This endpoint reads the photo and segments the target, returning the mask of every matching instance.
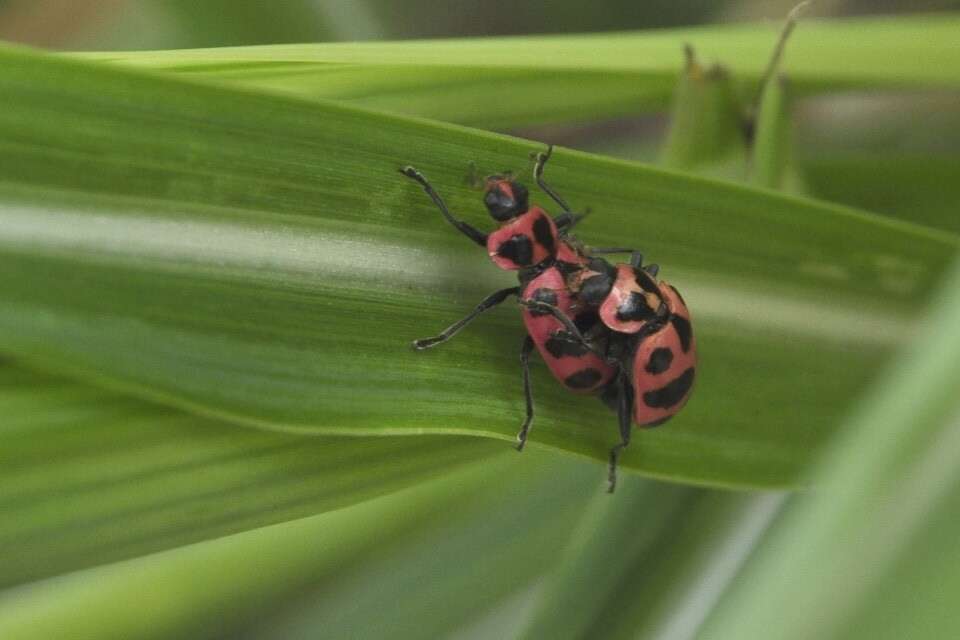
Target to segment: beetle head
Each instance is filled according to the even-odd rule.
[[[521,184],[514,181],[507,176],[495,175],[487,179],[484,202],[492,218],[500,222],[504,222],[516,217],[528,210],[528,190]]]

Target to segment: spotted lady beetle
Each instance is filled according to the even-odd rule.
[[[657,281],[659,267],[654,264],[642,266],[642,256],[634,251],[629,264],[611,265],[601,258],[592,258],[590,268],[579,271],[567,284],[583,304],[597,308],[600,320],[608,331],[599,333],[593,338],[586,336],[564,310],[543,300],[523,298],[520,303],[531,310],[549,314],[566,328],[564,338],[593,353],[617,369],[614,379],[601,390],[601,398],[617,411],[621,440],[609,453],[609,491],[613,492],[616,482],[616,465],[620,453],[629,445],[633,423],[645,427],[660,426],[681,410],[691,394],[697,364],[696,347],[689,310],[677,289],[663,280]]]
[[[511,296],[543,302],[572,320],[581,336],[603,328],[597,310],[588,308],[573,295],[566,284],[567,278],[585,267],[590,262],[582,247],[567,233],[583,216],[573,212],[567,204],[543,179],[543,170],[553,150],[550,146],[546,152],[537,154],[534,177],[539,187],[559,205],[563,212],[554,220],[541,207],[528,205],[528,192],[524,186],[504,174],[487,178],[484,201],[489,213],[501,225],[493,233],[485,234],[453,216],[440,196],[420,172],[409,166],[399,170],[403,175],[419,183],[447,221],[480,246],[485,247],[494,263],[502,269],[518,271],[519,286],[496,291],[480,302],[472,312],[436,336],[414,341],[413,346],[420,351],[447,341],[483,312],[501,303]],[[523,450],[533,420],[534,410],[530,381],[529,358],[535,346],[553,374],[567,389],[577,393],[595,393],[614,378],[616,367],[568,335],[564,324],[549,312],[526,308],[523,317],[527,332],[522,344],[520,356],[526,405],[526,415],[518,435],[517,450]]]

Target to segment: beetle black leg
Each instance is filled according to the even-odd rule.
[[[590,209],[588,207],[583,213],[565,212],[553,218],[558,230],[561,234],[569,232],[572,228],[581,222],[590,213]]]
[[[468,224],[454,217],[450,212],[441,197],[423,175],[413,167],[408,166],[399,169],[400,173],[409,178],[419,183],[427,194],[439,209],[446,220],[474,242],[481,246],[486,247],[487,235]]]
[[[636,251],[631,252],[630,265],[635,268],[640,268],[643,261],[643,257],[640,251]]]
[[[548,145],[546,152],[541,152],[536,155],[536,163],[534,169],[534,177],[539,187],[559,205],[563,209],[564,213],[574,217],[574,214],[569,206],[552,188],[547,185],[543,179],[543,173],[545,165],[551,156],[553,149],[553,145]]]
[[[617,476],[616,471],[620,453],[629,445],[632,431],[633,390],[629,378],[625,372],[621,370],[618,377],[620,384],[618,410],[618,419],[621,442],[612,448],[610,452],[608,475],[608,493],[614,493],[616,486]]]
[[[533,311],[550,314],[562,324],[569,335],[571,340],[580,344],[602,358],[606,358],[595,346],[587,340],[576,326],[572,319],[557,307],[531,298],[521,298],[518,302],[522,305]]]
[[[643,270],[647,272],[650,276],[655,278],[659,272],[659,265],[655,264],[654,262],[643,267]]]
[[[526,405],[526,417],[517,436],[518,443],[516,447],[517,451],[523,451],[534,416],[534,409],[530,378],[529,363],[529,358],[534,346],[533,340],[528,334],[524,340],[521,350],[520,360],[522,369],[524,393]]]
[[[513,287],[494,292],[478,304],[472,312],[460,320],[453,324],[436,336],[413,341],[413,347],[418,350],[423,350],[444,342],[455,336],[458,332],[482,313],[487,310],[503,302],[508,296],[520,294],[520,287]]]
[[[562,324],[567,334],[565,338],[572,342],[582,345],[592,353],[606,362],[610,364],[617,364],[619,360],[600,348],[595,344],[586,338],[571,319],[562,311],[558,308],[552,305],[532,299],[526,299],[520,298],[518,303],[532,310],[550,314]]]

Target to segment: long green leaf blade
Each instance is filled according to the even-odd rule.
[[[457,466],[504,450],[494,443],[484,440],[435,436],[419,438],[313,438],[253,429],[241,429],[93,387],[8,365],[0,365],[0,546],[0,587],[336,509],[445,473]]]
[[[598,492],[570,536],[568,547],[556,561],[553,571],[544,581],[537,598],[535,612],[526,623],[518,637],[533,640],[540,638],[571,639],[606,636],[618,620],[618,611],[602,616],[603,623],[594,626],[606,604],[615,599],[632,574],[644,575],[641,559],[646,557],[663,537],[675,538],[675,527],[688,515],[696,497],[701,490],[661,484],[634,478],[620,485],[615,501]]]
[[[4,180],[0,185],[0,349],[182,407],[252,425],[314,433],[364,435],[455,433],[513,439],[523,410],[515,355],[523,334],[515,310],[493,312],[448,345],[422,355],[409,351],[409,341],[449,324],[492,290],[511,283],[445,224],[421,191],[395,171],[408,162],[424,170],[466,220],[486,228],[477,193],[462,185],[469,161],[488,173],[508,167],[528,171],[527,155],[541,145],[475,131],[337,106],[199,85],[22,51],[0,53],[0,88],[7,99],[0,120]],[[663,477],[709,484],[782,485],[793,481],[854,393],[905,331],[957,245],[955,236],[827,205],[560,150],[549,168],[550,179],[575,205],[595,207],[581,232],[593,245],[637,244],[685,294],[693,311],[704,365],[691,406],[668,428],[645,434],[624,458],[624,466]],[[613,418],[596,401],[565,394],[536,367],[538,415],[533,442],[605,460],[614,433]]]
[[[744,130],[746,113],[728,71],[719,66],[705,67],[697,60],[695,51],[690,47],[686,52],[686,64],[675,89],[669,127],[659,159],[665,166],[694,171],[720,173],[724,168],[730,179],[744,180],[747,148]]]
[[[703,638],[795,638],[954,637],[960,629],[960,619],[951,603],[956,593],[956,572],[960,562],[955,543],[960,485],[960,444],[958,422],[960,415],[960,333],[960,268],[954,268],[919,338],[876,386],[814,472],[815,490],[801,497],[782,515],[704,631]],[[902,604],[914,601],[924,603],[917,609]]]
[[[796,185],[789,184],[788,177],[792,177],[795,183],[797,177],[789,175],[793,165],[793,117],[790,89],[786,77],[776,76],[768,81],[763,88],[761,105],[757,117],[755,139],[751,161],[752,179],[755,184],[766,188],[783,190]]]
[[[808,155],[803,164],[805,182],[822,197],[835,201],[849,203],[876,211],[960,234],[960,216],[955,215],[960,208],[960,159],[954,153],[943,153],[854,151],[833,150],[828,154]]]
[[[591,491],[584,482],[591,474],[591,464],[558,464],[556,457],[533,453],[526,459],[506,453],[490,461],[450,475],[446,478],[340,510],[66,575],[0,593],[0,637],[17,639],[61,637],[89,638],[234,637],[243,627],[253,627],[265,615],[276,614],[295,597],[316,588],[322,601],[339,599],[338,587],[349,595],[357,577],[371,570],[386,570],[412,547],[429,556],[431,542],[444,556],[462,559],[463,551],[438,539],[437,528],[454,527],[454,544],[479,527],[492,526],[491,516],[516,533],[513,537],[520,541],[526,520],[534,530],[553,524],[553,531],[544,531],[549,545],[517,560],[525,567],[519,572],[503,572],[508,585],[513,575],[527,579],[549,560],[549,548],[559,546],[566,530]],[[412,630],[433,625],[444,627],[444,616],[424,625],[402,608],[385,613]],[[525,549],[508,541],[500,552],[517,558]],[[356,623],[377,629],[378,617],[366,615]],[[405,581],[404,574],[391,573],[381,579]],[[381,594],[375,589],[361,597],[377,599]],[[350,614],[350,607],[340,606],[339,615]],[[144,611],[149,612],[149,624],[145,624]]]
[[[553,565],[591,497],[604,489],[591,481],[597,471],[589,464],[560,457],[537,454],[529,459],[487,469],[485,486],[455,507],[436,512],[408,534],[383,542],[385,547],[358,559],[339,573],[325,575],[282,611],[263,617],[244,638],[333,638],[356,637],[425,638],[460,637],[456,630],[518,591],[538,591],[541,576]]]
[[[682,45],[691,43],[704,59],[729,65],[737,78],[752,85],[760,79],[781,25],[774,23],[728,25],[629,33],[391,42],[309,44],[178,51],[103,53],[81,55],[183,73],[195,77],[315,97],[352,101],[359,105],[496,128],[554,120],[582,120],[585,113],[598,117],[632,114],[643,107],[657,109],[667,106],[682,59]],[[784,69],[794,80],[800,93],[855,87],[959,87],[960,52],[956,38],[960,17],[948,14],[937,16],[864,18],[841,20],[807,20],[791,42],[791,52]]]

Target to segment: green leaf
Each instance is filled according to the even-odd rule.
[[[665,638],[695,638],[698,630],[722,596],[730,589],[757,542],[788,498],[780,492],[730,492],[698,489],[687,494],[682,509],[674,511],[673,518],[639,558],[626,569],[601,611],[590,620],[594,631],[612,639],[631,638],[658,640]]]
[[[380,637],[401,638],[461,637],[460,630],[516,594],[539,590],[539,578],[554,564],[592,497],[606,489],[597,482],[595,466],[559,456],[545,457],[540,453],[528,459],[487,469],[485,486],[462,500],[461,506],[438,511],[405,535],[382,541],[384,547],[357,558],[342,570],[320,576],[283,610],[263,617],[247,635],[254,638]]]
[[[415,605],[428,609],[432,601],[426,597],[412,604],[403,598],[414,590],[431,591],[431,571],[453,591],[462,579],[481,604],[517,576],[529,578],[547,563],[591,491],[592,466],[534,453],[522,456],[508,453],[432,482],[337,511],[91,569],[6,591],[0,597],[0,637],[21,639],[58,637],[93,638],[183,637],[234,636],[239,629],[257,624],[289,625],[294,633],[298,618],[288,616],[286,624],[276,618],[300,596],[307,603],[314,588],[322,606],[340,604],[326,620],[332,630],[348,622],[357,605],[372,600],[381,607],[382,616],[370,616],[366,609],[353,628],[372,628],[396,622],[401,630],[440,629],[470,613],[470,607],[458,606],[425,618]],[[464,546],[481,530],[489,531],[493,576],[486,574],[483,567],[468,575],[449,569],[464,561]],[[531,532],[542,532],[545,544],[541,548],[529,547],[524,537]],[[359,592],[359,603],[348,599],[372,579],[377,589]],[[427,574],[418,580],[411,570]]]
[[[799,638],[954,637],[960,629],[960,621],[954,604],[958,585],[955,577],[960,558],[955,545],[960,511],[960,432],[957,428],[960,405],[960,275],[960,263],[950,275],[919,337],[862,401],[861,406],[812,474],[817,489],[800,497],[776,523],[704,631],[703,638]],[[915,608],[904,603],[921,603]]]
[[[747,142],[744,135],[746,114],[729,72],[718,65],[706,68],[699,63],[692,48],[688,48],[686,65],[675,90],[669,128],[660,159],[665,166],[681,169],[695,170],[702,174],[720,176],[735,180],[744,180],[746,176]]]
[[[935,92],[901,95],[853,94],[820,99],[807,105],[797,131],[798,154],[806,186],[819,197],[885,214],[956,233],[960,232],[960,171],[960,92]]]
[[[521,617],[526,623],[522,638],[554,638],[691,638],[734,580],[753,547],[785,502],[786,494],[775,492],[734,492],[678,487],[632,478],[619,487],[614,501],[598,496],[571,535],[568,546],[534,596],[534,614]]]
[[[801,2],[788,15],[761,82],[758,99],[751,115],[754,127],[752,152],[750,165],[752,181],[760,187],[799,192],[798,176],[794,173],[793,150],[793,119],[791,94],[786,75],[782,70],[784,52],[800,16],[809,7],[810,2]]]
[[[630,33],[391,42],[293,45],[178,51],[104,53],[83,55],[150,68],[180,72],[191,77],[308,96],[350,101],[358,105],[481,126],[505,127],[556,120],[576,120],[634,114],[641,108],[662,109],[668,104],[682,59],[681,48],[686,42],[694,46],[704,60],[721,61],[741,80],[754,85],[760,78],[778,34],[778,23],[715,26]],[[794,37],[784,71],[794,79],[801,94],[840,88],[866,87],[903,88],[960,86],[960,54],[954,45],[960,17],[948,14],[936,16],[864,18],[826,21],[808,20]]]
[[[0,157],[6,170],[0,193],[0,347],[48,367],[194,411],[250,425],[315,434],[463,434],[513,440],[524,410],[516,355],[523,334],[515,309],[492,312],[450,343],[428,353],[413,353],[408,342],[452,323],[491,291],[511,282],[449,227],[417,186],[397,174],[397,167],[410,163],[426,172],[458,213],[481,228],[489,228],[478,194],[462,184],[471,161],[483,172],[530,169],[527,155],[543,145],[442,124],[400,118],[348,107],[207,86],[11,49],[0,54],[0,88],[6,99],[0,118]],[[559,149],[547,177],[576,207],[592,206],[596,213],[582,225],[582,236],[595,245],[637,245],[685,295],[692,309],[703,363],[692,403],[669,427],[640,435],[622,460],[626,468],[681,481],[727,485],[792,484],[856,393],[917,317],[917,310],[959,244],[955,236],[842,208]],[[531,442],[604,460],[616,434],[613,417],[595,400],[564,393],[538,365],[533,369],[538,415]]]
[[[619,486],[614,500],[608,495],[597,495],[571,535],[566,552],[557,559],[553,570],[538,594],[536,611],[528,621],[519,638],[569,638],[606,637],[622,612],[616,611],[600,616],[607,604],[616,598],[632,574],[646,578],[647,572],[642,568],[636,571],[641,559],[648,560],[651,550],[664,538],[674,539],[677,525],[690,514],[690,507],[701,490],[664,485],[631,477]],[[630,584],[631,599],[636,598],[636,586]]]
[[[953,153],[912,151],[904,152],[847,151],[832,149],[829,153],[807,154],[802,161],[805,184],[820,197],[876,211],[960,234],[960,166],[960,159]]]
[[[0,364],[0,435],[0,514],[0,587],[335,509],[442,474],[461,464],[504,450],[491,441],[435,436],[416,438],[311,438],[254,429],[243,429],[66,380]]]
[[[799,178],[791,172],[794,164],[792,156],[793,150],[793,118],[790,89],[787,79],[781,75],[770,79],[764,86],[756,124],[756,134],[751,161],[752,181],[759,186],[772,189],[796,191]]]

